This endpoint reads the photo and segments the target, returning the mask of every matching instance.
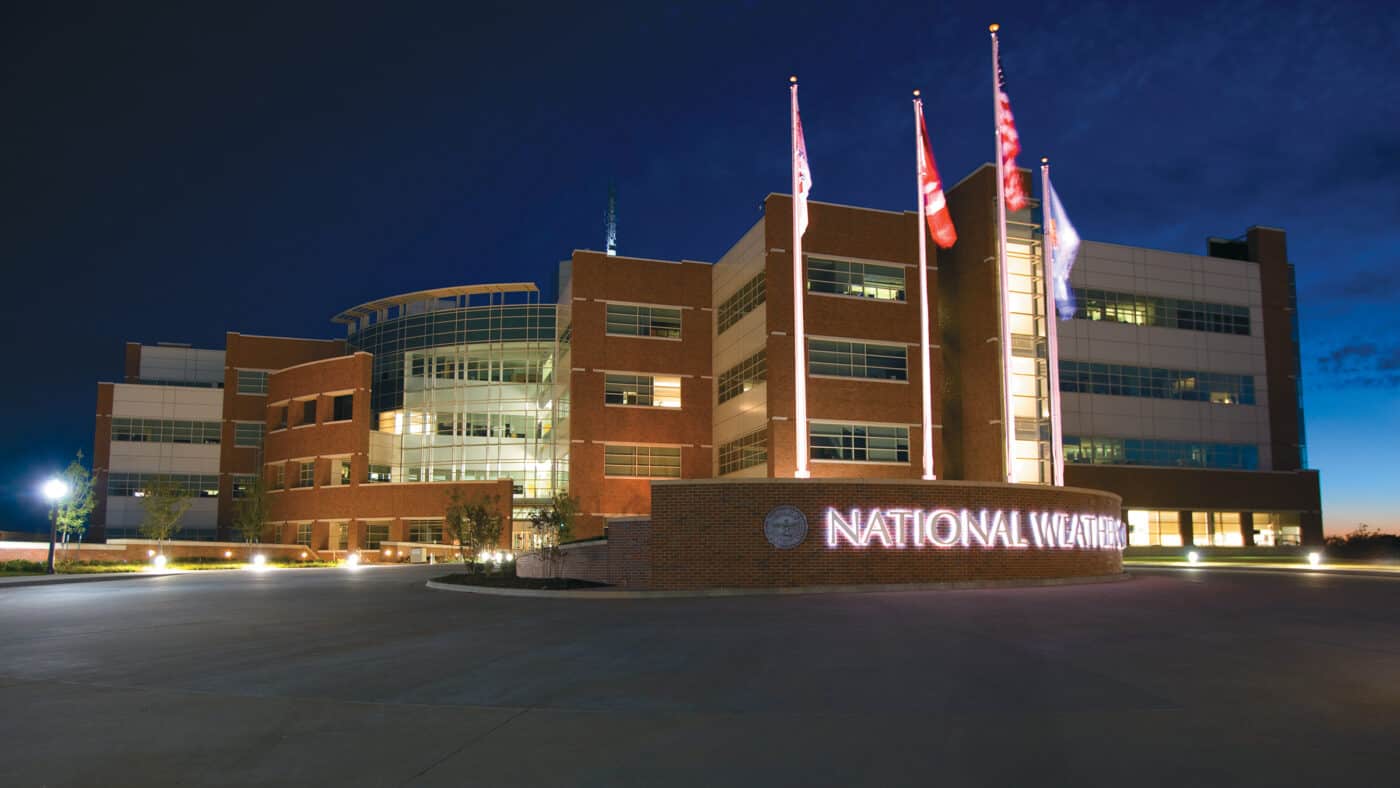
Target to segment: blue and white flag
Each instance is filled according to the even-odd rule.
[[[1064,320],[1073,319],[1076,309],[1073,293],[1069,283],[1071,270],[1076,258],[1080,242],[1080,237],[1070,221],[1053,187],[1047,179],[1046,222],[1047,248],[1051,255],[1051,273],[1053,281],[1055,299],[1060,319]]]

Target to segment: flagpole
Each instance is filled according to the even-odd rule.
[[[1010,483],[1016,483],[1014,461],[1015,427],[1012,390],[1012,357],[1010,319],[1010,283],[1007,262],[1005,188],[1005,177],[1002,152],[1001,125],[999,121],[1000,104],[999,43],[997,35],[999,24],[993,24],[989,26],[993,56],[992,81],[994,105],[994,129],[996,141],[997,212],[998,224],[998,265],[1000,280],[1001,335],[1000,339],[1003,367],[1003,412],[1002,416],[1004,437],[1005,480]]]
[[[924,160],[923,117],[920,91],[916,89],[913,93],[914,98],[916,161],[916,189],[918,204],[918,217],[917,221],[920,310],[922,421],[922,480],[936,480],[933,456],[930,339],[926,238],[927,209],[923,183],[923,171],[927,164]]]
[[[799,190],[797,77],[793,75],[790,79],[791,113],[792,225],[792,270],[794,330],[793,335],[794,348],[795,438],[795,478],[810,478],[809,461],[807,411],[805,346],[805,290],[803,283],[802,230],[798,221],[797,201]]]
[[[1042,276],[1044,280],[1047,345],[1047,356],[1053,485],[1064,486],[1064,461],[1062,433],[1061,393],[1059,383],[1058,358],[1057,315],[1054,287],[1054,275],[1056,263],[1054,256],[1057,229],[1050,213],[1050,187],[1048,157],[1041,159],[1042,191],[1042,212],[1045,229],[1043,236],[1048,242],[1043,245],[1043,257]]]

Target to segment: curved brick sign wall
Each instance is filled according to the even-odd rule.
[[[1121,499],[1112,493],[1084,489],[951,481],[751,479],[653,482],[651,517],[610,522],[608,545],[608,580],[622,586],[659,589],[913,583],[1103,576],[1120,573],[1125,531],[1120,519]]]

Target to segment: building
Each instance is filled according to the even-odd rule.
[[[521,545],[529,515],[558,492],[577,497],[582,514],[575,536],[602,535],[609,518],[650,513],[651,480],[793,476],[796,444],[790,196],[769,195],[763,216],[715,263],[649,260],[579,250],[560,266],[558,303],[546,303],[533,283],[464,285],[379,299],[337,314],[345,340],[290,340],[229,334],[225,351],[129,345],[126,383],[100,385],[94,467],[108,492],[95,524],[109,535],[128,534],[140,517],[136,496],[155,473],[177,475],[198,496],[185,536],[226,534],[237,495],[259,471],[270,488],[277,539],[321,550],[365,550],[400,542],[441,543],[443,510],[453,489],[496,506],[514,522],[509,544]],[[1080,309],[1073,320],[1058,322],[1066,484],[1118,493],[1134,547],[1265,546],[1322,541],[1318,472],[1306,469],[1293,282],[1283,231],[1253,227],[1241,241],[1211,240],[1205,257],[1085,242],[1072,278]],[[813,202],[804,239],[808,423],[813,478],[920,479],[922,424],[919,309],[930,318],[934,472],[939,479],[1050,484],[1052,477],[1047,321],[1038,208],[1008,216],[1007,261],[1010,358],[1003,358],[994,167],[986,164],[947,192],[961,240],[950,250],[930,251],[929,304],[921,303],[917,286],[917,215]],[[1007,389],[1015,422],[1003,432]]]

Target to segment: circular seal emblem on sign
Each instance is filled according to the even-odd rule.
[[[767,515],[764,522],[764,531],[767,541],[778,549],[791,549],[802,543],[807,535],[808,528],[807,519],[801,511],[792,506],[784,505],[771,510]]]

